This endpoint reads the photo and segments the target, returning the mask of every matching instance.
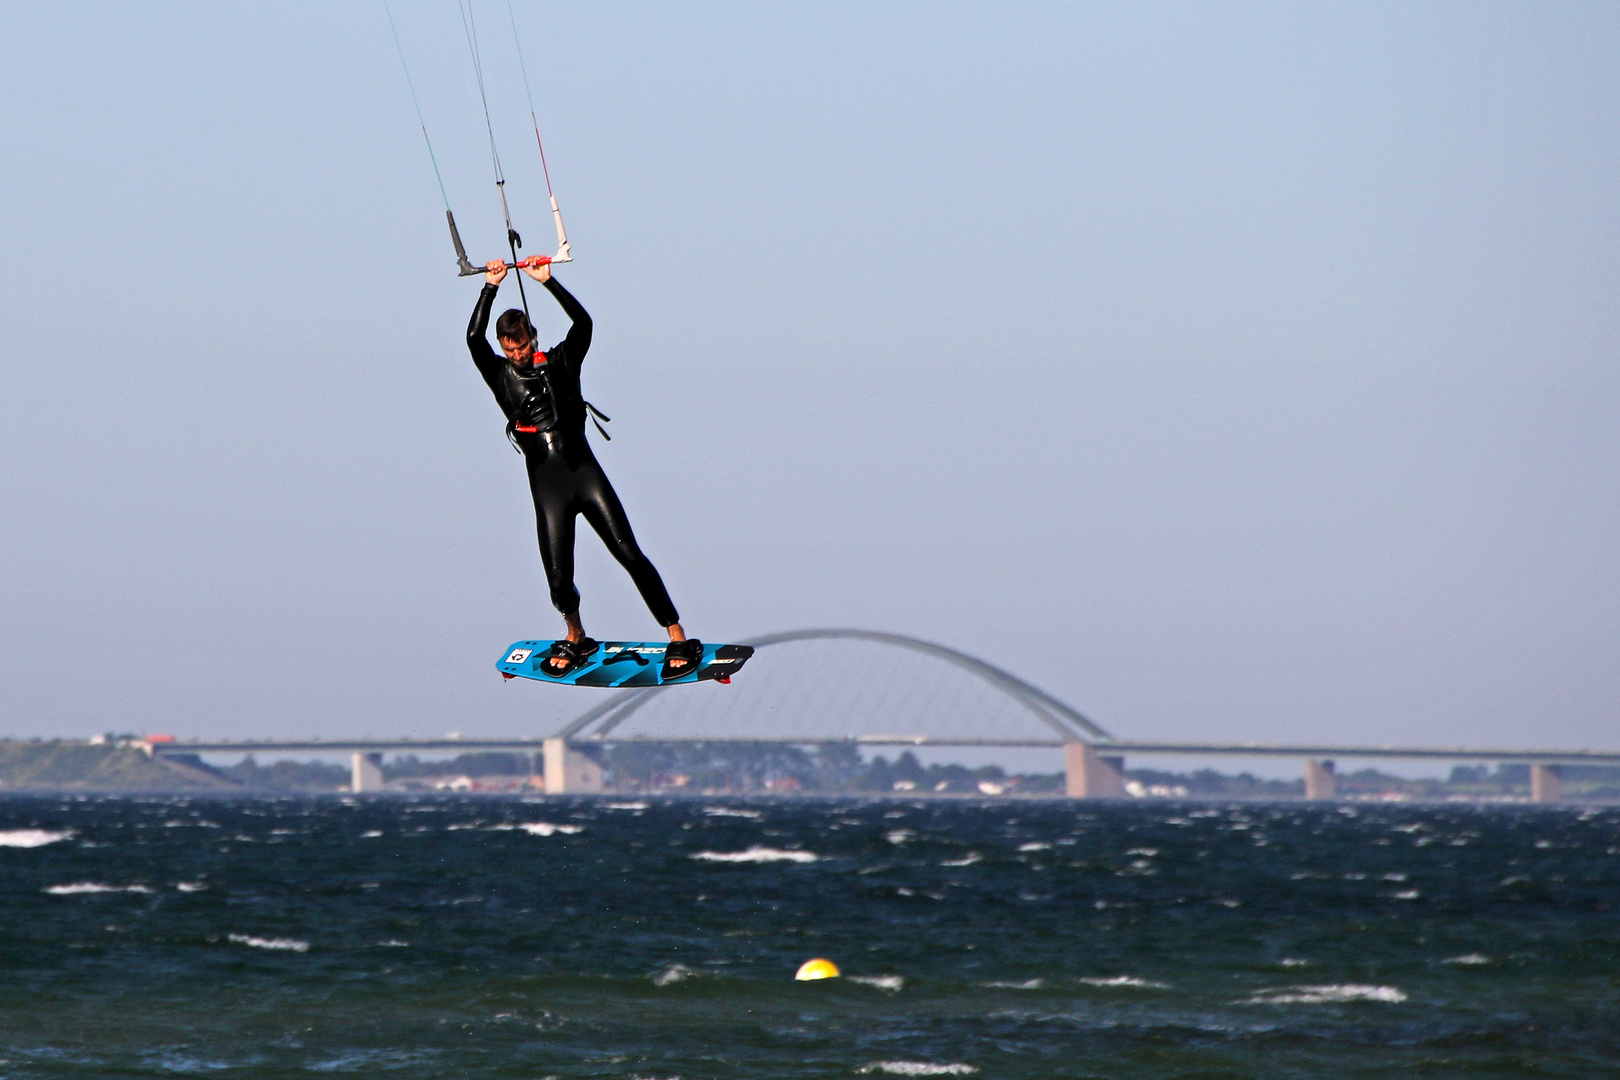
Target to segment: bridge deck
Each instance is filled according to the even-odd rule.
[[[1318,759],[1401,758],[1560,764],[1620,764],[1620,751],[1581,749],[1533,749],[1397,746],[1358,746],[1333,744],[1178,743],[1119,740],[1090,743],[1099,753],[1125,755],[1159,754],[1189,756],[1276,756]],[[534,739],[256,740],[184,741],[152,744],[154,754],[285,752],[342,753],[399,752],[542,752],[545,739]],[[880,734],[833,737],[771,736],[733,737],[656,737],[642,736],[571,739],[571,745],[732,743],[794,745],[840,745],[918,747],[1060,748],[1065,744],[1057,740],[938,738],[920,735]]]

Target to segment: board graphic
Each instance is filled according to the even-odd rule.
[[[715,681],[726,682],[739,671],[754,652],[751,646],[706,643],[696,670],[666,682],[660,678],[667,642],[603,642],[595,653],[575,670],[560,678],[547,675],[542,668],[552,640],[516,641],[505,651],[496,666],[506,678],[521,677],[547,683],[597,687],[642,687]]]

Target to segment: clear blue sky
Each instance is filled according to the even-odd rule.
[[[563,278],[597,318],[585,392],[615,418],[602,458],[694,633],[715,641],[814,624],[917,633],[1023,673],[1125,736],[1614,746],[1620,705],[1620,6],[1512,3],[1049,5],[517,5],[555,180],[579,261]],[[0,275],[0,734],[83,735],[111,728],[212,736],[537,734],[585,704],[576,691],[501,683],[491,665],[508,640],[551,634],[521,464],[460,340],[478,285],[454,278],[441,206],[380,4],[12,4],[0,9]],[[394,7],[452,199],[475,260],[496,254],[500,230],[474,85],[453,3]],[[549,229],[503,3],[480,2],[491,93],[516,214],[539,250]],[[629,583],[587,532],[580,540],[586,624],[598,637],[657,634]]]

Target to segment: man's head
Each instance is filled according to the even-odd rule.
[[[496,334],[503,351],[510,360],[516,363],[531,363],[533,358],[535,335],[534,330],[524,311],[517,309],[508,309],[496,321]]]

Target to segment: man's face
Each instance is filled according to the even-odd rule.
[[[533,343],[531,338],[513,339],[502,337],[499,342],[504,353],[512,363],[521,366],[527,366],[533,362]]]

